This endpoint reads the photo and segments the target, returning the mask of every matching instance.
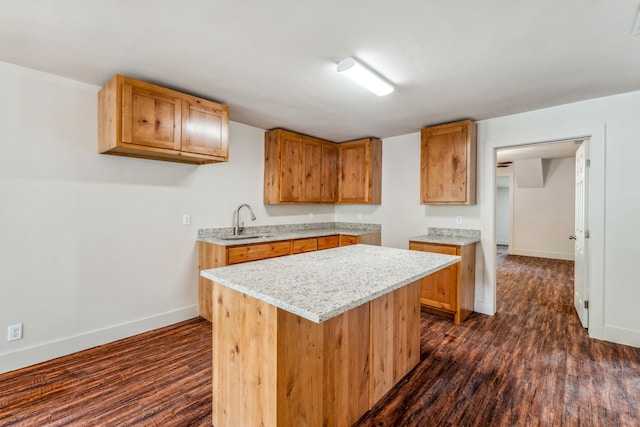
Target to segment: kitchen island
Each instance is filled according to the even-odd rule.
[[[420,278],[460,261],[460,257],[365,245],[350,246],[206,270],[200,274],[213,282],[213,424],[217,427],[244,425],[285,426],[349,426],[368,410],[419,362],[420,314]]]

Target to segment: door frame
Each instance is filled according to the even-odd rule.
[[[486,141],[482,164],[489,166],[483,172],[481,177],[485,184],[481,186],[482,190],[481,197],[487,202],[482,205],[481,215],[483,234],[482,239],[483,253],[486,262],[484,294],[479,294],[476,300],[477,311],[496,314],[496,228],[495,221],[496,199],[496,159],[497,149],[509,147],[564,140],[589,138],[591,143],[588,198],[590,240],[589,244],[588,265],[590,305],[590,315],[589,336],[593,338],[604,339],[604,277],[605,255],[604,249],[605,187],[605,124],[577,128],[556,130],[541,133],[516,135],[511,137]]]

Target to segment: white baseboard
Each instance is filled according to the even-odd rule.
[[[0,373],[8,372],[94,347],[156,329],[196,317],[198,313],[198,305],[193,305],[148,317],[69,337],[36,345],[0,355]]]
[[[574,253],[553,252],[547,251],[531,250],[514,248],[510,247],[509,252],[510,255],[515,255],[535,257],[544,258],[554,259],[567,260],[574,261]]]
[[[609,325],[604,325],[604,335],[602,338],[598,337],[593,337],[600,339],[621,344],[640,348],[640,330],[629,329],[625,328],[617,327]]]

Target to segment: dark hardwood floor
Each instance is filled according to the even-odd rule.
[[[474,314],[461,325],[427,314],[422,314],[421,363],[355,425],[364,426],[640,426],[640,349],[593,340],[580,325],[572,305],[572,262],[513,256],[499,254],[498,281],[498,313],[494,316]],[[0,426],[210,426],[211,404],[211,330],[209,322],[199,319],[189,321],[20,370],[0,375]]]

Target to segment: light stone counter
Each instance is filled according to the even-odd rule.
[[[259,237],[247,239],[228,240],[224,237],[231,237],[233,229],[231,227],[221,228],[198,229],[198,241],[224,246],[232,246],[279,241],[284,240],[290,240],[335,235],[345,235],[360,236],[373,233],[380,233],[381,229],[380,224],[344,223],[324,223],[290,224],[252,227],[248,227],[243,231],[242,235],[265,235],[268,237]]]
[[[455,256],[366,245],[353,245],[343,247],[205,270],[200,273],[203,277],[317,323],[322,322],[406,285],[459,261],[461,257]]]
[[[428,228],[428,234],[412,237],[408,240],[416,242],[429,243],[448,245],[464,246],[470,244],[480,242],[480,230],[458,229],[436,228]]]

